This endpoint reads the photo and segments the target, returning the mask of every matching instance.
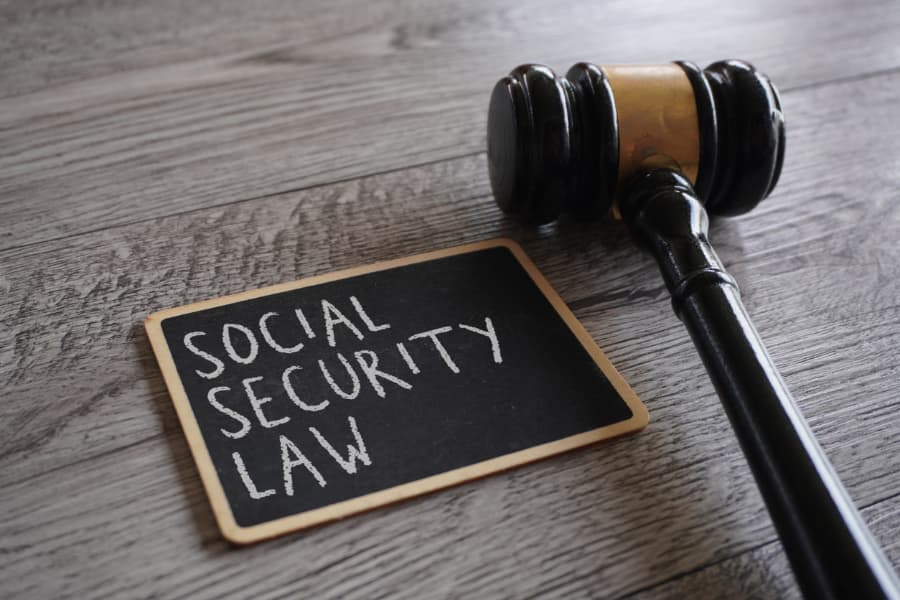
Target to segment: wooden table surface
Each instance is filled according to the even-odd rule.
[[[578,60],[615,63],[742,58],[753,62],[780,86],[788,127],[784,173],[774,194],[749,216],[716,222],[710,235],[741,285],[748,308],[818,438],[894,565],[900,567],[900,431],[897,353],[900,337],[900,16],[896,1],[621,2],[493,0],[422,3],[405,0],[49,2],[2,2],[0,32],[0,596],[33,598],[142,597],[376,598],[487,597],[775,598],[799,595],[778,539],[721,407],[653,265],[618,225],[562,225],[532,231],[505,219],[491,201],[484,154],[487,99],[494,81],[518,63],[537,60],[563,70]],[[510,236],[523,246],[645,402],[652,419],[644,433],[238,551],[222,541],[141,323],[153,311],[269,284],[497,236]]]

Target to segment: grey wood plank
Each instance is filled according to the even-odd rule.
[[[522,596],[532,593],[573,596],[626,594],[758,547],[775,539],[773,530],[716,398],[649,262],[616,226],[565,223],[533,232],[504,221],[490,201],[482,155],[274,197],[267,197],[3,252],[0,373],[6,393],[0,408],[0,554],[0,584],[5,595],[94,597],[144,590],[155,595],[348,597],[449,595]],[[651,426],[642,434],[282,540],[235,552],[221,542],[139,323],[150,311],[238,290],[497,235],[519,239],[651,409]],[[785,103],[794,125],[783,180],[777,194],[750,216],[716,224],[713,235],[726,262],[742,284],[751,312],[822,443],[858,503],[871,504],[900,493],[900,429],[897,425],[892,354],[900,340],[899,249],[888,243],[900,230],[893,159],[900,148],[893,115],[900,74],[786,94]]]
[[[698,600],[718,598],[776,598],[787,600],[801,597],[790,570],[790,566],[779,542],[773,541],[749,552],[722,561],[698,571],[687,574],[664,584],[626,596],[636,600],[662,599],[690,597]],[[900,529],[900,497],[894,497],[862,510],[862,514],[871,525],[872,532],[894,564],[900,564],[900,539],[897,534]]]
[[[799,1],[726,7],[694,1],[675,6],[636,7],[575,2],[553,4],[496,0],[475,5],[457,0],[429,6],[413,1],[306,0],[302,4],[281,0],[253,2],[200,0],[186,5],[176,0],[160,0],[150,5],[134,0],[120,2],[48,0],[28,3],[6,0],[0,4],[3,12],[0,69],[4,83],[0,97],[14,97],[88,79],[101,79],[131,71],[277,47],[258,59],[272,63],[330,61],[335,63],[377,55],[383,59],[435,49],[444,53],[476,55],[477,48],[524,51],[559,48],[627,54],[644,45],[665,42],[664,51],[676,46],[696,48],[737,44],[774,57],[792,58],[781,66],[795,71],[804,85],[835,77],[832,67],[839,64],[842,76],[897,66],[888,31],[897,24],[884,1],[859,2],[852,10],[838,2]],[[834,43],[835,57],[784,54],[788,49],[824,47]],[[878,36],[887,55],[874,55],[874,46],[859,43]],[[736,30],[758,43],[727,39]],[[644,32],[654,32],[656,39],[637,39]]]
[[[336,269],[499,235],[519,237],[573,308],[603,324],[613,319],[622,340],[627,332],[651,341],[660,330],[669,332],[665,343],[687,345],[679,325],[664,307],[666,293],[648,260],[636,253],[625,232],[613,224],[596,226],[567,223],[533,232],[505,221],[490,201],[483,156],[284,195],[35,246],[5,254],[2,344],[4,355],[0,370],[10,396],[0,407],[0,465],[9,464],[19,478],[68,462],[86,434],[92,436],[92,453],[116,449],[118,434],[142,432],[149,407],[132,401],[129,385],[144,378],[140,361],[155,381],[155,368],[139,323],[154,310]],[[887,134],[897,77],[868,82],[869,94],[860,96],[855,83],[789,94],[784,102],[798,114],[782,188],[755,212],[739,220],[719,222],[714,232],[725,260],[740,281],[759,329],[774,331],[769,343],[788,374],[828,351],[832,326],[851,327],[891,315],[896,308],[896,247],[881,242],[896,237],[897,223],[891,171],[887,166],[898,142]],[[886,325],[872,335],[862,329],[852,338],[877,356],[897,331]],[[852,125],[853,137],[846,136],[849,125],[836,118],[851,104],[872,115],[867,129]],[[842,148],[843,171],[829,168],[834,147]],[[819,336],[822,346],[799,335],[807,330]],[[637,354],[636,360],[654,363],[653,356]],[[879,368],[893,369],[889,361],[881,361]]]
[[[494,81],[518,62],[540,59],[564,70],[574,61],[643,62],[685,57],[704,62],[735,55],[755,62],[786,89],[900,66],[896,42],[900,19],[890,0],[864,2],[784,3],[773,0],[736,6],[695,2],[670,6],[663,3],[636,12],[631,4],[567,3],[553,6],[534,1],[496,0],[475,3],[451,2],[428,6],[413,2],[217,3],[9,3],[2,29],[0,129],[0,249],[110,226],[473,153],[483,148],[487,96]]]
[[[248,549],[231,550],[218,539],[180,436],[172,435],[170,449],[164,444],[145,444],[97,460],[79,474],[83,484],[74,488],[53,473],[11,488],[0,543],[7,558],[2,568],[7,592],[14,595],[99,597],[120,594],[127,590],[147,590],[164,597],[275,596],[367,598],[378,595],[412,598],[440,595],[522,596],[534,592],[587,593],[602,586],[609,594],[688,565],[697,545],[705,552],[714,552],[708,535],[721,544],[724,536],[711,529],[704,514],[722,502],[728,478],[712,478],[707,502],[697,499],[693,508],[681,506],[676,497],[662,503],[646,489],[661,473],[635,472],[616,458],[616,451],[640,453],[647,436],[564,457],[433,496]],[[726,457],[718,467],[684,472],[676,461],[666,460],[672,470],[664,479],[694,478],[695,486],[705,475],[724,474],[738,466]],[[732,521],[741,521],[738,512],[747,506],[731,503]],[[91,556],[89,565],[78,556]],[[109,479],[112,470],[122,475]]]
[[[532,594],[560,597],[612,597],[651,584],[706,562],[726,559],[726,565],[703,572],[702,580],[680,579],[643,593],[667,597],[671,588],[728,597],[774,597],[794,587],[775,550],[730,558],[745,547],[743,539],[752,535],[768,545],[774,537],[752,487],[734,486],[736,474],[744,469],[739,456],[731,451],[687,464],[669,455],[662,470],[653,464],[666,455],[644,445],[652,439],[647,435],[580,452],[432,496],[248,549],[231,550],[219,539],[181,436],[172,430],[167,444],[147,443],[96,460],[79,472],[77,486],[53,473],[6,488],[12,501],[5,503],[0,542],[4,556],[2,585],[7,595],[37,597],[106,597],[137,589],[161,597],[269,597],[282,596],[366,598],[384,595],[401,598],[445,596],[522,597]],[[886,543],[896,545],[898,521],[896,501],[891,510],[864,513]],[[736,583],[735,568],[751,569]],[[659,482],[684,486],[659,490]],[[772,569],[762,577],[755,569]]]

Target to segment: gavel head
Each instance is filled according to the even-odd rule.
[[[768,78],[743,61],[721,61],[702,69],[691,63],[681,62],[661,65],[600,67],[585,63],[575,64],[563,78],[541,65],[521,65],[495,85],[490,101],[487,138],[490,179],[495,198],[502,209],[529,223],[545,223],[556,219],[562,211],[582,219],[604,217],[635,176],[659,166],[679,171],[692,184],[697,195],[712,215],[737,215],[748,211],[771,192],[780,174],[784,150],[784,123],[778,93]]]

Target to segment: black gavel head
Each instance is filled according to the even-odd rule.
[[[487,143],[491,185],[498,205],[505,211],[533,224],[555,220],[562,211],[583,219],[604,217],[632,178],[654,167],[668,167],[686,176],[711,215],[737,215],[748,211],[771,192],[780,174],[784,150],[784,122],[778,93],[768,78],[743,61],[721,61],[702,69],[691,63],[681,62],[661,65],[600,67],[585,63],[575,64],[563,78],[541,65],[521,65],[496,84],[490,100]]]

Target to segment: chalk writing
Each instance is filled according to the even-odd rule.
[[[344,453],[337,449],[344,446],[315,426],[308,426],[299,440],[294,429],[293,439],[277,431],[290,421],[327,410],[336,403],[385,400],[410,392],[424,372],[436,369],[453,375],[461,375],[460,352],[479,353],[480,359],[494,365],[504,364],[498,332],[490,315],[471,323],[437,324],[432,328],[408,334],[368,311],[359,297],[353,296],[343,299],[320,299],[315,309],[291,307],[281,312],[269,311],[250,321],[225,323],[216,331],[197,330],[187,333],[182,340],[184,347],[203,363],[192,371],[198,378],[215,382],[236,367],[246,374],[259,361],[264,364],[266,353],[290,356],[291,364],[279,372],[240,378],[240,386],[212,385],[205,396],[208,404],[228,421],[216,431],[236,444],[255,431],[275,430],[278,444],[271,449],[281,466],[282,485],[260,489],[239,448],[231,453],[233,465],[250,499],[258,501],[277,495],[295,496],[306,485],[326,486],[333,474],[310,456],[329,457],[345,476],[353,476],[374,463],[363,437],[364,428],[350,415],[346,420],[350,441]],[[328,346],[313,345],[318,333]],[[321,449],[318,453],[310,451],[310,444]]]

